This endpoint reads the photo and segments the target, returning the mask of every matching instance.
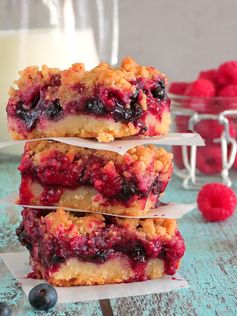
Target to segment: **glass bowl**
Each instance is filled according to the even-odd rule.
[[[172,131],[181,133],[190,132],[195,132],[200,134],[206,143],[206,147],[197,147],[173,146],[172,150],[174,155],[175,171],[176,175],[184,179],[183,185],[187,188],[198,187],[204,183],[214,179],[218,181],[221,181],[231,187],[230,169],[237,170],[237,159],[236,155],[237,147],[237,97],[190,97],[171,94],[171,106],[173,119],[172,122]]]

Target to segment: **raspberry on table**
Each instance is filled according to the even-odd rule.
[[[203,186],[200,191],[198,195],[197,200],[198,207],[203,216],[209,221],[220,221],[225,220],[233,214],[237,204],[237,200],[235,192],[230,188],[223,184],[219,183],[210,183]]]
[[[169,93],[180,95],[184,95],[184,94],[187,89],[189,85],[189,83],[185,82],[174,82],[170,84],[169,89]]]
[[[237,84],[237,61],[229,61],[220,65],[218,69],[217,78],[218,83],[221,85]]]
[[[195,81],[194,81],[190,84],[185,92],[186,97],[187,96],[200,97],[211,97],[215,96],[215,88],[214,84],[210,81],[205,79],[199,79]]]

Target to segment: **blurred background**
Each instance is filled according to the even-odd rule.
[[[128,54],[132,55],[140,62],[146,64],[151,64],[159,68],[168,75],[169,81],[180,80],[188,81],[194,79],[201,69],[206,69],[216,67],[221,63],[227,60],[237,59],[237,43],[236,39],[237,23],[237,0],[181,0],[177,1],[171,0],[119,0],[120,26],[120,35],[119,58]]]

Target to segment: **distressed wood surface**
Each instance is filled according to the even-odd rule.
[[[114,315],[118,316],[175,315],[228,315],[237,315],[237,218],[236,214],[224,223],[207,223],[201,217],[198,211],[194,210],[193,212],[183,217],[179,222],[180,229],[186,241],[186,252],[179,272],[189,281],[190,288],[162,294],[141,296],[100,301],[94,301],[86,303],[58,304],[52,311],[46,313],[34,312],[20,286],[8,271],[2,262],[0,262],[0,301],[8,301],[16,315],[22,316],[43,315]],[[15,229],[18,225],[20,220],[20,209],[7,208],[0,206],[0,252],[18,251],[22,250],[15,235]],[[0,198],[16,190],[19,184],[19,175],[16,171],[18,162],[14,159],[7,156],[1,155],[0,160]],[[165,195],[165,201],[171,201],[188,203],[194,201],[197,193],[196,191],[184,191],[178,179],[174,177]],[[237,180],[234,186],[236,191]]]

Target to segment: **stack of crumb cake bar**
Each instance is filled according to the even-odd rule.
[[[171,177],[173,167],[171,154],[164,149],[149,145],[134,147],[122,155],[112,151],[84,148],[49,139],[55,137],[70,137],[91,138],[103,143],[130,136],[150,136],[165,135],[168,131],[170,120],[170,101],[166,93],[167,80],[165,76],[153,67],[139,66],[132,58],[125,58],[119,68],[114,68],[103,62],[90,71],[85,71],[83,64],[75,64],[65,71],[44,66],[41,70],[37,67],[29,67],[21,72],[15,88],[11,88],[7,108],[9,132],[15,140],[27,140],[20,164],[21,182],[19,190],[19,204],[29,206],[22,209],[22,221],[17,231],[19,242],[29,250],[33,277],[46,279],[51,284],[59,286],[86,285],[140,281],[159,278],[166,274],[173,275],[178,268],[185,249],[183,238],[179,232],[175,219],[153,218],[143,217],[151,210],[155,208]],[[75,211],[65,211],[69,208]]]

